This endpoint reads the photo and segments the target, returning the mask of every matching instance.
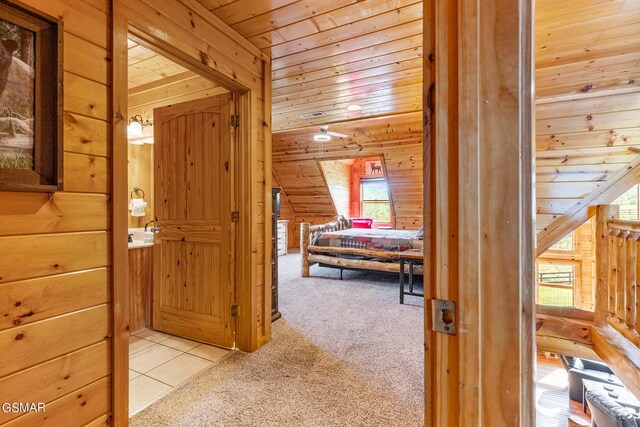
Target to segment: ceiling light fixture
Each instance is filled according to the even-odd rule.
[[[358,111],[362,109],[363,108],[359,105],[355,104],[350,104],[352,105],[348,105],[347,108],[348,111]]]
[[[144,120],[140,115],[136,115],[131,117],[127,128],[127,132],[128,138],[139,138],[144,136],[143,132],[143,128],[148,126],[152,126],[152,123],[148,120]]]
[[[331,141],[331,136],[323,132],[324,133],[315,134],[313,138],[315,140],[313,141],[321,142]]]
[[[319,133],[314,134],[313,139],[318,142],[325,142],[330,141],[332,136],[340,138],[347,138],[349,135],[337,132],[333,132],[328,130],[329,126],[328,125],[320,126]]]

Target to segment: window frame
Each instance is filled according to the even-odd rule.
[[[640,184],[635,184],[629,188],[620,195],[617,199],[611,203],[617,205],[621,208],[623,206],[618,203],[617,203],[620,198],[630,190],[633,189],[637,190],[636,191],[636,217],[639,217],[637,218],[625,218],[635,220],[640,219]],[[622,218],[622,210],[620,213],[620,217]]]
[[[579,254],[579,242],[576,234],[576,230],[566,234],[572,236],[572,249],[560,249],[551,247],[545,252],[552,254]],[[563,239],[567,236],[565,235]]]
[[[384,222],[374,220],[374,224],[379,225],[392,225],[393,219],[393,215],[391,203],[391,194],[388,181],[386,177],[360,177],[360,212],[362,217],[365,217],[364,210],[365,203],[382,204],[387,204],[389,211],[389,221]],[[368,182],[383,182],[387,190],[387,200],[373,200],[364,198],[365,191],[364,190],[364,185]]]
[[[537,305],[540,304],[539,299],[539,291],[540,287],[560,288],[565,289],[571,289],[572,295],[572,305],[569,307],[578,307],[579,303],[578,299],[582,285],[582,261],[579,259],[575,259],[572,257],[565,259],[552,258],[552,257],[547,256],[545,257],[538,257],[535,262],[535,301]],[[571,287],[552,283],[541,282],[538,280],[539,276],[539,264],[562,265],[570,265],[573,269],[573,283]],[[565,250],[560,250],[560,252],[569,252]]]

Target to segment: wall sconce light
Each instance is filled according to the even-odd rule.
[[[143,128],[149,126],[154,125],[148,120],[144,120],[140,115],[136,115],[130,118],[127,130],[128,138],[138,138],[143,137]]]

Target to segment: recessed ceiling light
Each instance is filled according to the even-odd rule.
[[[321,133],[319,134],[315,134],[313,138],[315,141],[320,142],[325,142],[331,140],[331,137],[325,133]]]
[[[355,104],[350,104],[352,105],[347,106],[347,110],[350,111],[358,111],[362,109],[363,108],[359,105]]]

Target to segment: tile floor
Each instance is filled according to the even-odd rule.
[[[147,329],[143,329],[130,335],[129,356],[129,415],[135,414],[183,383],[196,374],[208,368],[229,354],[228,350]]]

